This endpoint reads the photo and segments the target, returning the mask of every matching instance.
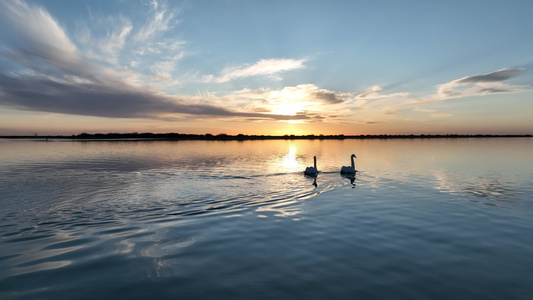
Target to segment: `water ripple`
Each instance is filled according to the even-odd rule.
[[[470,163],[480,150],[466,160],[447,155],[456,144],[444,151],[441,143],[430,151],[406,155],[412,149],[400,141],[370,148],[374,142],[354,142],[308,143],[313,152],[321,152],[320,173],[314,178],[301,174],[312,151],[281,153],[288,141],[277,143],[229,143],[209,144],[185,143],[79,144],[45,145],[52,148],[13,161],[0,157],[0,254],[0,299],[63,299],[88,297],[114,299],[178,298],[193,299],[223,298],[242,299],[302,298],[409,299],[448,299],[461,297],[471,299],[528,299],[532,293],[529,273],[533,265],[531,250],[533,210],[530,164],[524,158],[510,170]],[[355,178],[342,177],[338,172],[339,162],[356,148],[361,164]],[[61,156],[55,152],[72,148]]]

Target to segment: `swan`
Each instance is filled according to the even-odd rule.
[[[314,166],[312,167],[307,167],[304,172],[305,175],[309,175],[313,176],[318,174],[319,172],[316,167],[316,156],[314,156]]]
[[[343,174],[354,174],[356,173],[354,161],[354,158],[356,158],[355,154],[352,154],[351,157],[351,166],[342,166],[340,173]]]

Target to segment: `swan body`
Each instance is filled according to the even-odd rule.
[[[320,172],[317,170],[316,163],[316,156],[314,156],[314,166],[312,167],[307,167],[304,172],[305,175],[309,175],[313,176],[318,174]]]
[[[340,173],[343,174],[355,174],[356,172],[355,167],[354,158],[356,158],[355,154],[352,154],[351,157],[351,166],[342,166]]]

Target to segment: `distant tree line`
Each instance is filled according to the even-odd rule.
[[[316,139],[320,140],[329,139],[419,139],[448,138],[478,138],[501,137],[530,137],[533,135],[490,135],[478,134],[474,135],[456,134],[427,134],[391,135],[386,134],[378,135],[346,135],[342,134],[334,135],[316,135],[312,134],[308,135],[300,135],[288,134],[280,136],[278,135],[246,135],[244,134],[230,135],[223,133],[215,135],[210,133],[202,134],[163,133],[140,133],[134,132],[132,133],[82,133],[77,135],[67,136],[58,135],[58,136],[0,136],[0,138],[4,138],[49,139],[53,138],[58,139],[87,140],[277,140],[281,139],[292,140],[312,140]]]

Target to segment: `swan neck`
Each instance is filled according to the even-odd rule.
[[[314,166],[315,170],[317,167],[317,163],[316,156],[314,156]]]
[[[355,170],[354,156],[351,156],[351,167]]]

